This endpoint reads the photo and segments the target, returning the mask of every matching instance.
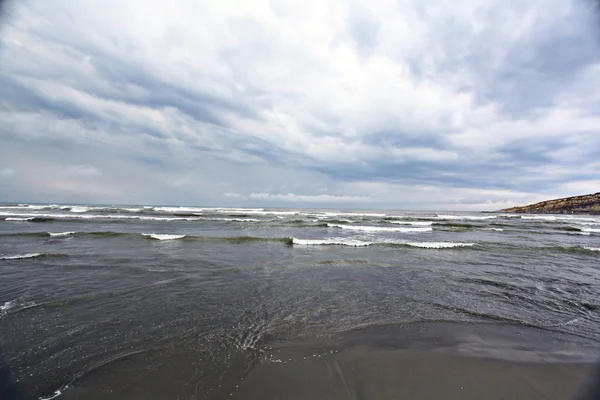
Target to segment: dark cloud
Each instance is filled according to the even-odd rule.
[[[384,2],[310,4],[311,11],[279,1],[231,9],[181,2],[164,12],[160,3],[114,3],[99,9],[89,2],[50,5],[30,0],[15,6],[0,42],[0,115],[5,121],[0,129],[0,170],[13,170],[27,188],[11,180],[7,199],[42,193],[51,198],[82,196],[91,199],[103,192],[115,202],[145,202],[144,197],[167,202],[253,203],[262,199],[281,204],[322,200],[328,204],[370,198],[374,205],[385,203],[384,196],[395,196],[394,204],[415,204],[416,198],[437,189],[436,205],[459,197],[466,206],[491,201],[517,201],[551,191],[562,195],[570,182],[594,183],[600,171],[600,140],[596,134],[600,124],[600,55],[597,29],[586,5],[578,1],[551,0],[548,5],[533,1],[464,2],[459,8],[440,2],[390,5]],[[74,175],[59,175],[65,164],[73,171],[85,172],[94,183],[79,194]],[[33,166],[47,170],[47,176],[35,177]],[[26,154],[31,167],[14,154]]]

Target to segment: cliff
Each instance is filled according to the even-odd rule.
[[[500,210],[500,212],[515,213],[541,213],[564,214],[586,213],[587,214],[600,214],[600,191],[598,193],[545,201],[529,205],[518,207],[514,207]]]

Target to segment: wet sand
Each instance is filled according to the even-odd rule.
[[[283,399],[287,400],[314,399],[478,399],[569,399],[577,397],[588,384],[595,365],[587,363],[549,363],[515,362],[414,351],[381,349],[359,346],[315,357],[313,350],[303,347],[280,349],[274,353],[282,362],[265,361],[258,363],[229,397],[248,400]]]

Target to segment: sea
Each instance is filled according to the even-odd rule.
[[[596,360],[600,343],[600,215],[530,215],[460,212],[152,206],[0,204],[0,394],[12,399],[93,398],[227,398],[258,362],[285,363],[272,348],[290,343],[309,343],[315,347],[314,358],[352,343],[369,341],[486,357],[557,362]]]

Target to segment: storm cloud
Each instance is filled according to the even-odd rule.
[[[280,206],[436,209],[490,209],[600,190],[600,21],[592,3],[583,0],[401,1],[171,1],[23,1],[7,2],[0,23],[0,201],[249,206]]]

